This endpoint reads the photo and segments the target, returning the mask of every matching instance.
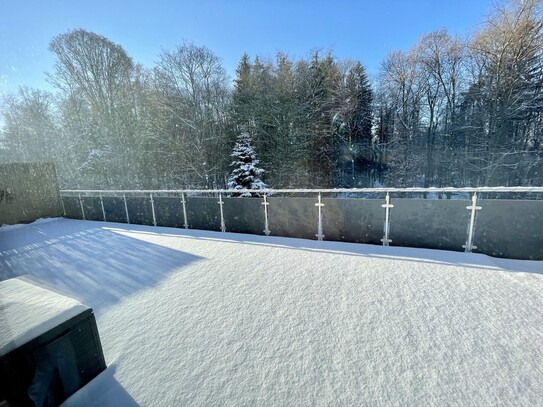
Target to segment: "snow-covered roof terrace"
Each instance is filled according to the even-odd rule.
[[[98,222],[57,219],[15,227],[0,228],[0,280],[20,278],[78,300],[94,309],[108,369],[68,400],[66,406],[237,405],[543,405],[543,262],[497,259],[477,254],[317,241]]]

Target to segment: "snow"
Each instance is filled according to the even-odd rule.
[[[201,405],[543,405],[543,262],[494,259],[483,255],[429,250],[377,246],[72,220],[61,220],[9,230],[0,235],[0,280],[21,276],[43,287],[51,287],[94,308],[108,369],[66,402],[66,406]]]
[[[24,227],[27,225],[25,224],[3,224],[1,225],[0,226],[0,233],[19,228]],[[34,221],[33,224],[36,225],[42,223],[53,222],[58,220],[61,218],[41,218],[39,219]]]
[[[17,229],[22,228],[26,226],[26,224],[22,223],[18,223],[14,225],[9,225],[5,223],[3,223],[0,227],[0,233],[2,232],[6,232],[9,230]],[[53,222],[55,222],[61,218],[41,218],[32,222],[35,225],[42,223]]]
[[[26,226],[23,224],[1,224],[0,227],[0,233],[9,230],[17,229],[18,228]]]
[[[246,132],[242,132],[238,137],[232,152],[231,157],[234,159],[230,166],[234,167],[227,183],[229,189],[234,190],[250,189],[251,190],[266,189],[267,185],[259,179],[263,175],[264,170],[256,166],[259,162],[253,147],[251,136]],[[244,192],[239,196],[248,197],[253,195],[249,192]]]
[[[0,355],[4,355],[26,343],[75,316],[89,308],[72,299],[55,293],[22,280],[14,278],[0,282],[0,321],[2,325],[0,332]]]

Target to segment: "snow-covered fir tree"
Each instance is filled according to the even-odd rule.
[[[253,148],[251,136],[246,132],[242,132],[238,137],[235,145],[230,156],[234,159],[230,165],[233,169],[228,181],[228,188],[234,190],[239,190],[246,189],[257,190],[267,188],[267,185],[259,179],[265,170],[257,167],[259,161]],[[233,193],[232,196],[260,196],[256,193],[245,192],[243,193]]]

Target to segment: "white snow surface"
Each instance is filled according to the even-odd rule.
[[[343,405],[543,405],[543,262],[502,260],[476,254],[328,242],[73,220],[59,220],[5,231],[0,236],[0,280],[21,276],[41,286],[50,287],[94,308],[108,369],[64,403],[68,406],[100,406],[263,405],[286,406]]]
[[[37,337],[89,308],[75,300],[55,293],[17,278],[0,281],[0,355],[4,355]]]
[[[26,224],[3,224],[1,225],[0,226],[0,233],[26,226]],[[33,224],[35,225],[59,220],[60,218],[41,218],[39,219],[34,221]]]

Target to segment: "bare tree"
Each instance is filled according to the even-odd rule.
[[[533,147],[541,143],[541,115],[543,104],[543,42],[542,21],[538,0],[516,0],[496,8],[483,29],[477,33],[469,45],[472,62],[472,80],[475,85],[473,89],[471,103],[477,107],[482,118],[474,135],[476,150],[472,152],[471,162],[474,169],[484,174],[483,183],[488,184],[517,184],[523,181],[519,177],[522,172],[523,162],[540,159],[540,150]]]
[[[79,168],[88,178],[97,177],[94,182],[101,184],[115,183],[128,184],[136,161],[135,152],[132,147],[135,143],[134,127],[135,123],[134,112],[131,95],[134,64],[122,47],[97,34],[79,29],[57,36],[51,42],[49,48],[57,58],[54,72],[48,76],[50,82],[61,92],[62,108],[85,109],[87,114],[82,116],[73,111],[65,112],[65,120],[81,119],[80,123],[72,124],[72,128],[87,129],[87,134],[74,134],[74,140],[80,140],[82,135],[89,138],[87,155]]]
[[[58,129],[55,122],[53,98],[50,93],[34,89],[22,87],[17,94],[11,94],[4,98],[2,111],[4,122],[3,141],[11,156],[12,160],[24,162],[58,162],[61,156],[59,149]]]
[[[421,106],[424,89],[420,84],[420,79],[416,59],[413,52],[408,53],[396,51],[389,54],[381,66],[379,78],[379,91],[382,102],[381,108],[391,113],[387,116],[381,115],[379,120],[387,119],[387,123],[381,123],[380,126],[387,129],[388,134],[381,134],[381,139],[387,141],[383,147],[386,151],[387,165],[389,170],[387,174],[387,178],[391,184],[399,186],[406,185],[410,186],[418,183],[421,173],[420,169],[422,165],[418,140],[421,118]]]
[[[424,186],[429,187],[437,182],[447,184],[454,182],[450,175],[459,170],[457,157],[460,147],[453,127],[457,108],[459,93],[462,89],[463,67],[465,60],[464,46],[460,40],[452,38],[446,31],[443,30],[424,35],[413,49],[414,57],[418,66],[418,75],[423,97],[423,112],[421,116],[422,126],[426,128],[426,138],[425,142],[426,154]],[[440,146],[440,151],[436,151],[438,141]],[[441,158],[440,162],[437,166],[435,162]]]
[[[230,147],[224,146],[227,108],[229,101],[229,93],[226,74],[219,58],[206,47],[199,47],[189,43],[184,43],[172,51],[163,51],[154,72],[155,84],[161,95],[160,104],[168,119],[161,125],[168,127],[161,131],[168,137],[171,148],[170,162],[176,171],[175,177],[189,177],[190,184],[210,186],[227,166],[227,157],[224,153],[224,147],[228,151]]]

